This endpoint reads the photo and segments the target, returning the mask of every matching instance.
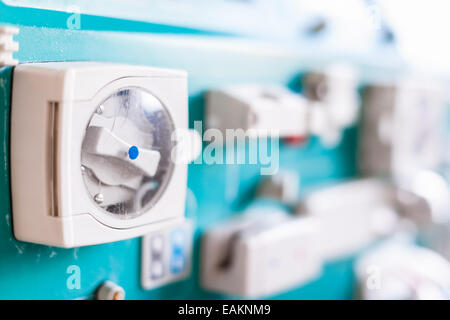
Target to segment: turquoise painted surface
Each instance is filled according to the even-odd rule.
[[[0,71],[0,106],[1,114],[0,141],[2,145],[0,152],[1,169],[0,190],[0,299],[67,299],[90,298],[98,285],[106,279],[115,281],[125,288],[127,297],[133,299],[212,299],[226,297],[201,290],[199,283],[199,249],[201,232],[210,225],[228,217],[247,205],[260,178],[258,165],[233,166],[217,165],[189,165],[188,186],[190,190],[187,202],[187,215],[195,218],[197,225],[195,236],[193,273],[189,279],[147,292],[140,287],[140,239],[136,239],[75,249],[60,249],[16,241],[12,234],[9,196],[8,165],[9,99],[11,68],[5,68]],[[204,102],[203,95],[208,88],[250,82],[281,84],[298,90],[298,78],[308,66],[302,54],[271,52],[257,46],[244,50],[237,44],[220,39],[205,40],[203,36],[180,32],[176,36],[146,33],[129,33],[90,30],[64,30],[61,22],[56,22],[58,14],[46,12],[41,14],[52,19],[44,25],[41,17],[33,17],[36,12],[30,9],[8,9],[5,16],[5,7],[0,3],[0,21],[23,24],[18,38],[21,47],[17,57],[22,62],[82,60],[107,61],[183,69],[189,72],[190,122],[203,119]],[[350,129],[345,134],[343,142],[339,147],[329,150],[322,147],[317,139],[312,139],[303,147],[281,146],[280,168],[294,169],[301,174],[303,190],[337,180],[353,177],[356,173],[355,156],[356,129]],[[307,285],[273,297],[287,299],[349,299],[353,294],[352,258],[326,265],[323,277]],[[81,268],[81,290],[68,290],[66,284],[68,276],[67,267],[75,264]],[[109,25],[99,18],[98,23]]]
[[[152,23],[135,21],[105,17],[83,14],[81,17],[80,30],[104,30],[115,31],[138,32],[146,32],[172,34],[199,34],[206,35],[219,34],[224,35],[224,33],[216,32],[211,32],[207,30],[202,30],[191,28]],[[0,22],[17,25],[31,26],[66,29],[67,27],[67,21],[71,13],[22,7],[9,6],[0,1]]]

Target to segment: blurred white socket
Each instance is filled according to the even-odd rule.
[[[313,218],[294,218],[280,213],[272,215],[256,215],[254,211],[251,216],[234,219],[210,229],[205,234],[202,240],[201,263],[202,286],[206,289],[227,294],[253,298],[269,296],[310,281],[318,277],[321,271],[322,261],[315,248],[315,244],[317,236],[317,224]]]
[[[429,249],[394,239],[377,247],[362,255],[357,261],[355,265],[356,273],[358,278],[361,298],[369,300],[388,299],[407,300],[450,299],[450,265],[447,260],[435,252]]]

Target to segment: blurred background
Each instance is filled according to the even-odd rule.
[[[243,145],[225,146],[244,156],[245,161],[197,161],[189,165],[186,206],[187,223],[179,227],[184,231],[182,268],[159,280],[156,262],[149,264],[149,281],[141,267],[143,251],[140,238],[94,246],[64,249],[16,241],[12,235],[8,177],[3,175],[0,229],[0,299],[96,299],[99,286],[109,280],[112,288],[120,287],[129,299],[218,299],[241,298],[294,299],[450,299],[450,58],[450,46],[446,40],[450,22],[447,16],[450,4],[443,0],[346,0],[342,1],[322,0],[139,0],[55,1],[2,0],[0,4],[0,23],[20,28],[15,38],[21,46],[14,56],[20,63],[50,61],[102,61],[180,69],[188,71],[189,103],[189,125],[202,133],[210,128],[225,134],[226,129],[255,130]],[[250,162],[251,141],[257,141],[260,150],[269,147],[269,162],[259,157],[257,162]],[[68,286],[69,265],[81,269],[81,286]],[[273,163],[276,169],[267,176],[261,169]],[[0,87],[7,88],[10,78],[2,75]],[[212,143],[204,140],[202,157]],[[260,141],[268,136],[274,138],[267,146]]]

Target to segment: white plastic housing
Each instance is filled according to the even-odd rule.
[[[313,218],[294,218],[286,216],[282,217],[270,218],[259,215],[252,215],[252,217],[237,219],[213,228],[207,231],[202,240],[202,250],[201,254],[202,264],[202,285],[207,289],[214,291],[251,298],[269,296],[310,281],[318,277],[321,271],[322,261],[314,245],[317,235],[317,226]]]
[[[391,173],[399,184],[404,187],[409,186],[417,173],[423,170],[437,169],[445,160],[445,152],[448,148],[445,140],[446,118],[448,107],[445,86],[440,82],[412,77],[405,77],[390,85],[380,84],[367,87],[364,96],[364,108],[362,126],[362,135],[360,139],[360,162],[363,173],[367,175]]]
[[[99,207],[88,193],[82,176],[80,160],[82,143],[89,121],[101,102],[120,89],[128,87],[142,88],[156,97],[168,111],[172,119],[175,129],[187,129],[188,121],[187,88],[186,72],[181,71],[135,66],[84,62],[60,62],[50,63],[23,64],[15,68],[13,82],[11,124],[11,179],[14,234],[18,240],[62,247],[73,247],[110,242],[139,236],[184,219],[187,167],[186,163],[174,163],[172,176],[158,201],[147,212],[131,218],[118,218]]]
[[[358,77],[356,71],[350,65],[337,64],[329,66],[320,72],[312,72],[306,75],[304,83],[308,105],[310,109],[310,128],[311,134],[319,136],[324,144],[330,147],[337,145],[341,140],[343,130],[355,124],[357,120],[360,108],[360,99],[357,91],[358,87]]]
[[[307,123],[308,117],[306,103],[305,99],[300,95],[292,92],[281,87],[269,86],[245,85],[223,89],[210,91],[207,96],[206,115],[206,120],[208,128],[220,129],[225,135],[227,129],[242,129],[248,132],[249,136],[267,136],[276,135],[281,137],[290,136],[305,136],[307,133]]]
[[[318,239],[318,249],[322,257],[327,260],[333,260],[348,256],[363,248],[379,237],[389,234],[397,228],[398,218],[392,198],[390,186],[381,180],[371,179],[367,179],[344,183],[312,192],[304,198],[301,207],[300,213],[310,215],[318,219],[320,227],[320,235]]]

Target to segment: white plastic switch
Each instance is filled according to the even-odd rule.
[[[202,284],[204,288],[218,292],[252,298],[269,296],[310,281],[318,277],[321,271],[322,261],[315,246],[318,229],[314,218],[296,218],[280,213],[266,215],[262,213],[248,215],[232,220],[225,224],[221,224],[208,230],[202,240],[201,262]]]
[[[271,86],[243,85],[208,92],[206,110],[206,121],[209,128],[219,129],[225,134],[227,129],[240,129],[248,131],[249,136],[265,136],[276,135],[281,137],[288,136],[305,136],[307,133],[307,124],[308,116],[306,102],[302,96],[281,87]]]
[[[130,158],[129,151],[132,146],[114,134],[108,129],[104,127],[91,126],[87,129],[85,150],[90,153],[100,155],[113,157],[125,160],[133,164],[141,170],[145,172],[150,176],[155,175],[161,155],[159,151],[146,149],[142,148],[137,151],[140,154],[134,158]]]
[[[191,271],[192,257],[193,227],[189,220],[185,220],[183,223],[175,225],[155,231],[147,235],[142,238],[141,282],[143,288],[147,289],[151,289],[176,281],[182,280],[189,276]]]
[[[227,129],[242,129],[250,136],[306,137],[311,134],[319,136],[324,144],[328,146],[335,146],[340,142],[343,130],[356,124],[360,108],[360,101],[358,93],[358,78],[354,69],[350,66],[342,64],[334,64],[319,72],[308,73],[305,78],[305,96],[293,92],[282,87],[258,85],[241,85],[208,92],[206,108],[206,120],[208,128],[220,129],[225,135]]]
[[[172,159],[173,148],[181,146],[190,151],[192,139],[178,139],[177,131],[187,131],[188,120],[187,89],[186,73],[182,71],[135,66],[82,62],[21,64],[14,69],[11,122],[11,177],[14,229],[15,238],[25,241],[63,247],[72,247],[116,241],[139,236],[184,220],[187,167],[187,163]]]

